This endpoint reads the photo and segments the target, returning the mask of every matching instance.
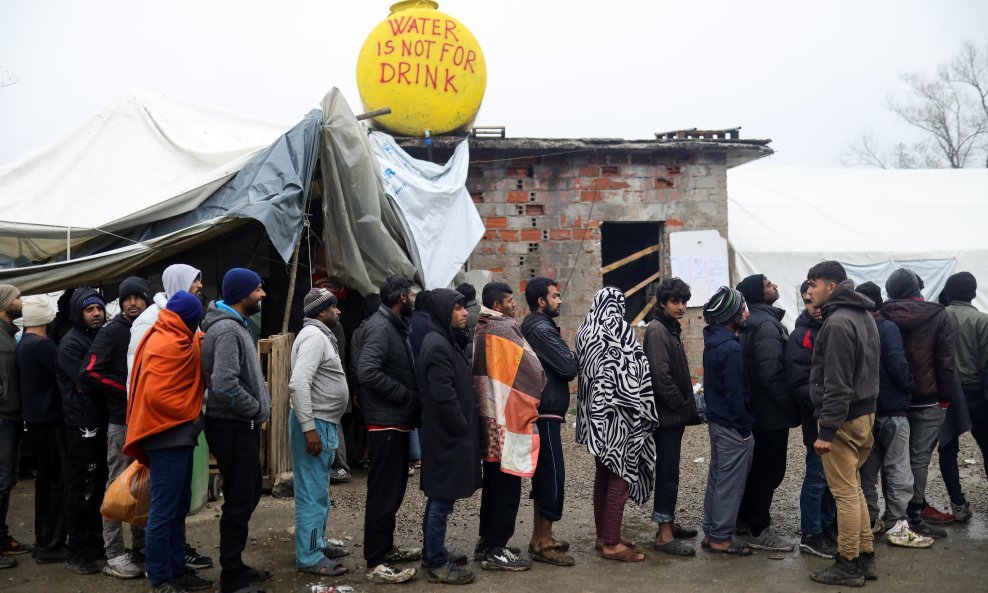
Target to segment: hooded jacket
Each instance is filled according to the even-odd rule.
[[[120,313],[99,331],[84,358],[78,379],[91,393],[100,395],[106,403],[109,424],[120,425],[126,424],[127,404],[127,355],[131,334],[132,321],[122,313]]]
[[[969,302],[954,300],[946,308],[955,343],[956,366],[960,376],[960,381],[963,389],[985,393],[988,386],[988,314],[981,312]]]
[[[421,390],[422,414],[421,440],[422,444],[422,464],[421,487],[428,497],[448,501],[470,497],[481,485],[481,468],[480,421],[474,394],[472,377],[464,349],[457,341],[450,320],[455,304],[466,300],[461,293],[448,289],[437,289],[432,291],[428,306],[432,319],[431,330],[423,339],[421,355],[416,365]]]
[[[201,325],[205,335],[202,346],[202,362],[207,393],[206,420],[230,420],[248,423],[251,431],[270,417],[270,397],[253,340],[247,329],[247,321],[221,301],[213,301],[209,306]]]
[[[413,354],[409,339],[410,329],[408,323],[383,304],[365,325],[358,369],[365,424],[376,426],[396,426],[409,428],[420,425],[420,406]]]
[[[781,322],[785,312],[781,309],[762,302],[749,303],[750,316],[739,335],[747,367],[747,372],[755,429],[764,431],[781,430],[798,425],[799,421],[798,411],[786,389],[785,352],[789,334]]]
[[[894,299],[886,302],[880,312],[899,327],[913,379],[912,407],[928,407],[940,403],[947,407],[955,392],[954,361],[955,352],[953,337],[946,309],[938,303],[912,299]]]
[[[854,290],[854,282],[846,279],[836,287],[830,299],[822,308],[824,321],[815,343],[810,376],[811,397],[818,420],[819,440],[833,441],[836,431],[845,422],[874,412],[879,389],[879,377],[875,370],[879,368],[881,348],[879,334],[874,320],[870,313],[874,306],[872,301]]]
[[[86,327],[83,321],[82,304],[88,297],[100,295],[97,291],[87,286],[75,290],[69,304],[69,317],[72,327],[59,342],[58,365],[56,376],[61,396],[64,422],[66,426],[93,428],[106,425],[107,421],[106,400],[98,393],[91,393],[80,380],[84,360],[99,330],[93,330]]]
[[[646,328],[644,338],[644,352],[648,361],[659,424],[663,428],[673,428],[701,424],[697,411],[688,359],[681,338],[682,329],[679,321],[668,317],[663,313],[658,313]]]
[[[795,327],[788,340],[786,348],[786,382],[789,396],[798,410],[802,426],[803,444],[811,447],[817,438],[817,426],[813,403],[810,396],[810,385],[809,380],[815,342],[823,322],[818,320],[804,310],[796,319]]]
[[[872,312],[879,333],[881,348],[879,382],[879,392],[876,408],[876,416],[905,416],[911,406],[911,392],[913,388],[913,382],[900,331],[896,325],[877,312]]]
[[[735,429],[745,439],[751,435],[753,416],[750,405],[750,396],[743,353],[739,338],[734,332],[722,325],[715,324],[706,326],[703,331],[704,340],[703,363],[705,384],[704,391],[706,406],[706,417],[708,422]]]
[[[160,312],[165,309],[169,297],[179,291],[189,291],[193,283],[201,274],[200,270],[186,264],[173,264],[166,269],[162,277],[164,291],[154,295],[152,301],[141,315],[133,321],[131,328],[131,338],[128,345],[127,362],[128,392],[129,390],[129,378],[134,362],[134,357],[138,346],[145,333],[152,327],[157,320]]]
[[[570,396],[569,383],[577,377],[579,368],[576,357],[562,338],[560,330],[552,318],[544,313],[533,311],[526,316],[521,325],[521,332],[539,359],[547,376],[547,383],[542,393],[539,408],[540,416],[559,420],[563,419],[570,406]]]

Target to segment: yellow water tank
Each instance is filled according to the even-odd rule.
[[[430,0],[409,0],[394,4],[388,17],[371,31],[360,52],[357,65],[358,87],[365,112],[391,107],[391,115],[375,118],[376,126],[403,136],[424,136],[427,129],[432,135],[462,131],[472,125],[481,105],[486,86],[486,67],[484,57],[476,38],[461,22],[437,9],[439,4]]]

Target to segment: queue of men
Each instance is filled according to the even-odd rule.
[[[745,556],[754,548],[782,552],[796,547],[772,528],[771,502],[785,475],[790,429],[801,425],[806,460],[800,502],[801,551],[836,561],[810,576],[820,583],[857,587],[876,577],[874,536],[882,533],[891,545],[925,549],[948,533],[934,524],[968,520],[972,516],[956,475],[956,428],[948,435],[944,420],[951,413],[966,421],[983,452],[988,442],[988,405],[984,399],[988,361],[988,316],[972,307],[977,281],[965,272],[949,278],[940,304],[922,300],[922,280],[910,270],[897,270],[886,283],[887,302],[872,282],[855,287],[839,262],[823,262],[811,269],[799,290],[805,306],[791,335],[781,323],[778,286],[759,274],[717,291],[704,307],[704,399],[695,396],[681,331],[691,288],[677,278],[663,279],[643,342],[660,427],[647,437],[655,444],[654,550],[674,556],[691,557],[697,550],[686,542],[699,532],[676,522],[681,444],[685,428],[707,421],[711,445],[701,548],[712,553]],[[120,313],[106,324],[106,305],[98,290],[77,288],[68,301],[71,329],[56,342],[46,329],[56,315],[46,296],[22,298],[12,286],[0,287],[0,568],[15,567],[17,555],[31,553],[38,563],[63,562],[68,571],[127,579],[147,576],[155,593],[180,593],[214,586],[195,572],[213,563],[186,544],[184,517],[189,508],[193,450],[203,432],[223,479],[224,500],[219,524],[221,593],[256,593],[272,573],[244,563],[248,524],[261,496],[260,426],[270,418],[271,401],[248,326],[266,294],[259,275],[236,267],[222,278],[221,297],[202,312],[200,271],[178,263],[164,270],[164,292],[153,296],[146,280],[128,277],[118,288]],[[462,585],[474,580],[467,555],[446,549],[446,527],[456,501],[482,490],[475,559],[485,571],[525,571],[535,562],[564,567],[576,564],[568,543],[554,536],[552,526],[563,518],[565,475],[561,431],[580,364],[555,323],[563,300],[556,280],[534,277],[524,289],[529,312],[519,324],[513,289],[500,281],[483,286],[480,311],[471,316],[474,288],[439,289],[415,296],[410,279],[391,276],[368,301],[378,303],[349,345],[340,336],[340,298],[318,286],[303,297],[304,322],[291,351],[289,431],[294,469],[296,566],[301,573],[333,578],[348,571],[338,560],[351,552],[326,541],[331,477],[352,390],[359,394],[369,465],[364,520],[365,580],[382,585],[410,582],[421,569],[430,582]],[[150,467],[151,505],[146,529],[126,529],[99,516],[103,492],[134,458]],[[35,545],[20,543],[8,532],[6,515],[24,427],[40,466],[35,484]],[[408,485],[411,438],[416,429],[421,436],[421,487],[426,496],[421,545],[395,541],[396,522]],[[925,492],[931,452],[938,445],[952,513],[942,513],[928,504]],[[524,478],[529,478],[535,514],[526,556],[511,544]],[[601,557],[635,563],[645,557],[622,539],[630,553],[603,553]],[[413,303],[428,313],[428,324],[411,325]],[[22,318],[23,334],[16,343],[16,318]],[[878,478],[885,502],[880,516]]]

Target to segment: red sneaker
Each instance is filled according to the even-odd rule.
[[[942,512],[927,504],[921,511],[921,515],[923,520],[930,524],[943,525],[954,522],[954,518],[952,514]]]

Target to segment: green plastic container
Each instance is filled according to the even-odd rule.
[[[209,473],[209,452],[204,433],[204,432],[199,435],[198,446],[194,449],[191,488],[192,493],[189,514],[194,514],[200,511],[206,504],[208,497]]]

